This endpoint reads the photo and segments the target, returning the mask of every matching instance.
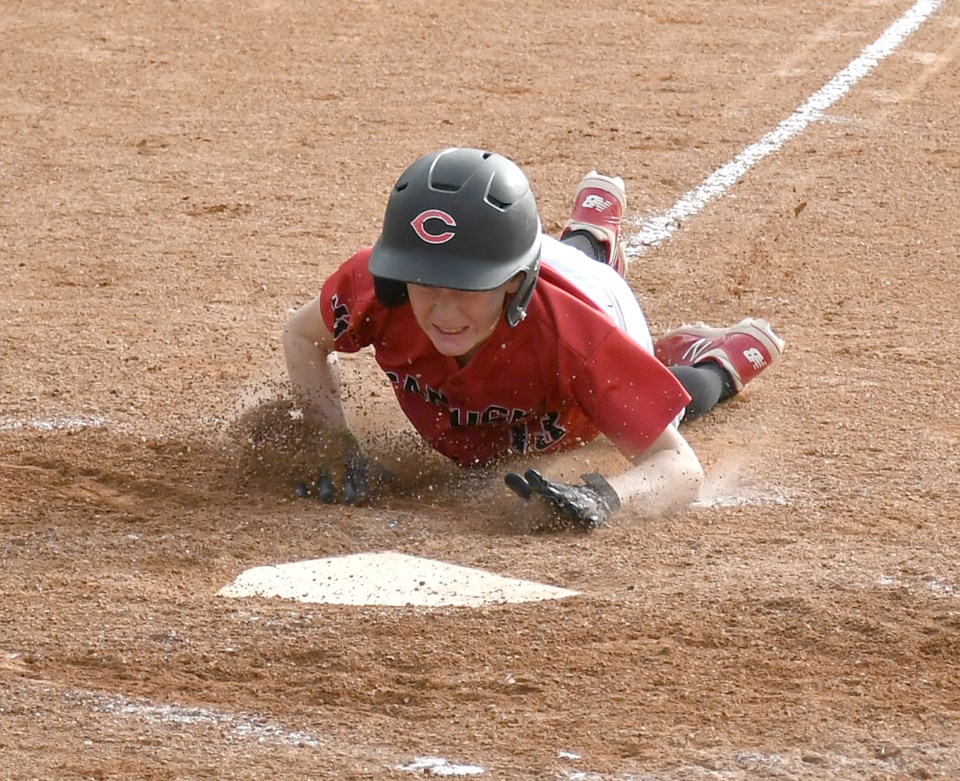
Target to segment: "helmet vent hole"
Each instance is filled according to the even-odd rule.
[[[455,192],[459,191],[460,187],[456,185],[452,184],[442,183],[437,182],[432,185],[432,189],[439,191],[448,192]]]
[[[499,209],[504,210],[511,206],[513,203],[499,200],[491,195],[488,195],[486,199],[490,204]]]
[[[403,183],[398,183],[395,188],[395,192],[400,192],[407,188],[409,183],[405,182],[401,182]]]

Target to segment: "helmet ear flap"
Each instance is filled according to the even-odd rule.
[[[533,269],[525,270],[523,282],[506,306],[505,315],[508,325],[515,328],[524,318],[535,288],[539,273],[539,263]]]
[[[407,283],[397,280],[387,279],[382,277],[374,276],[373,278],[375,295],[380,304],[387,308],[395,308],[404,304],[408,301]]]

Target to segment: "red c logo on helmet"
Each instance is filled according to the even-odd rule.
[[[456,227],[456,221],[452,216],[442,210],[430,209],[421,213],[410,223],[419,238],[428,244],[443,244],[455,237],[455,231],[446,231],[439,233],[432,233],[427,231],[426,224],[428,220],[438,220],[451,229]]]

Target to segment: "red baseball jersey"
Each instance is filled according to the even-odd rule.
[[[391,382],[402,409],[421,436],[440,453],[462,466],[482,466],[512,455],[575,448],[603,434],[628,456],[641,454],[680,413],[691,398],[665,366],[619,328],[581,292],[556,271],[544,264],[525,318],[514,328],[504,318],[466,366],[460,367],[455,358],[439,354],[416,321],[409,304],[387,309],[377,300],[368,266],[371,247],[358,252],[324,283],[319,300],[324,321],[335,339],[336,350],[350,353],[372,345],[376,359]]]

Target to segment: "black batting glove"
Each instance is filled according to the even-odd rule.
[[[506,485],[525,501],[538,496],[549,502],[557,514],[556,523],[551,527],[542,531],[571,529],[576,531],[587,532],[604,525],[611,514],[621,507],[620,498],[601,474],[593,473],[581,476],[586,484],[576,485],[550,481],[533,468],[523,474],[509,473],[505,476]]]
[[[374,498],[378,490],[386,483],[394,479],[394,475],[377,462],[356,453],[346,462],[341,483],[338,490],[334,477],[329,470],[321,468],[313,480],[300,483],[295,491],[300,498],[314,498],[325,503],[331,504],[341,502],[353,505],[363,504]]]
[[[313,480],[301,482],[297,485],[296,490],[297,495],[301,498],[315,498],[326,503],[334,503],[336,498],[336,493],[332,477],[326,470],[320,470],[317,475]]]
[[[370,474],[372,465],[370,461],[361,456],[348,460],[343,486],[343,494],[345,502],[349,504],[361,504],[371,499],[371,482],[374,478]]]

